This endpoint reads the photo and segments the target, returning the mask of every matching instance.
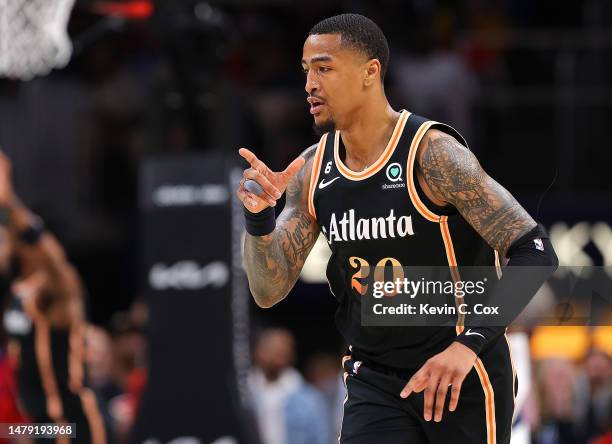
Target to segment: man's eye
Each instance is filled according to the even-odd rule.
[[[324,73],[330,71],[330,68],[326,67],[320,67],[319,69],[319,73],[320,72]]]

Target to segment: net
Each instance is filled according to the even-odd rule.
[[[72,52],[72,47],[70,39],[67,33],[67,26],[71,11],[75,0],[0,0],[0,77],[28,80],[36,76],[48,74],[52,69],[64,67],[70,59]]]

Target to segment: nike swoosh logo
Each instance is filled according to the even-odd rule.
[[[337,177],[336,177],[327,182],[325,182],[325,179],[321,180],[321,181],[319,184],[319,189],[322,189],[326,187],[332,183],[336,180],[340,178],[339,176]]]
[[[466,336],[473,335],[478,335],[480,336],[484,339],[486,339],[485,336],[477,332],[472,332],[471,329],[468,329],[465,333]]]

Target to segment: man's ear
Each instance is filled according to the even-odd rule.
[[[379,59],[372,59],[367,62],[365,71],[364,80],[364,85],[369,86],[380,81],[381,69],[381,65]]]

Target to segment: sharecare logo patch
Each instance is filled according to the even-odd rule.
[[[393,163],[389,165],[388,166],[386,170],[386,175],[389,180],[393,182],[395,182],[401,180],[401,176],[402,170],[401,165],[398,163]]]

